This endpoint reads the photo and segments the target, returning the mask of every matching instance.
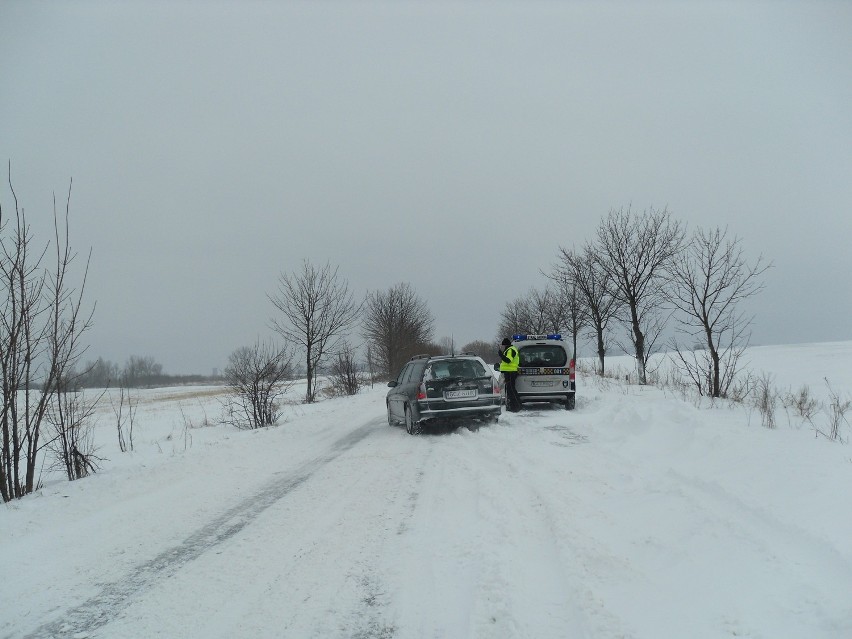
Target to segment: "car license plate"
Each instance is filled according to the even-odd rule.
[[[530,382],[533,387],[548,387],[553,385],[553,381],[534,380]]]
[[[455,399],[472,398],[476,396],[476,391],[471,389],[469,390],[453,390],[445,392],[445,399]]]

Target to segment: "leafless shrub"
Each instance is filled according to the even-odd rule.
[[[598,374],[597,368],[595,364],[584,359],[576,360],[575,367],[577,373],[590,376]]]
[[[661,377],[659,384],[664,390],[671,389],[675,395],[679,397],[682,401],[687,401],[691,396],[692,387],[690,383],[680,372],[676,367],[668,370],[664,377]]]
[[[737,375],[729,388],[726,398],[732,405],[746,403],[747,398],[751,396],[754,391],[756,384],[756,377],[752,372],[748,371]]]
[[[46,421],[50,425],[53,436],[48,443],[48,447],[54,455],[54,462],[50,468],[62,468],[70,482],[96,472],[102,459],[97,456],[92,437],[93,424],[91,419],[101,396],[88,402],[82,392],[60,392],[55,394],[54,400],[49,406],[46,416]]]
[[[756,385],[754,391],[754,406],[761,416],[762,425],[766,428],[772,429],[776,427],[776,419],[775,412],[776,408],[777,392],[773,383],[773,375],[764,372],[756,381]]]
[[[134,451],[134,424],[137,407],[136,403],[132,399],[130,389],[120,385],[119,390],[119,398],[117,404],[111,395],[110,403],[115,416],[119,447],[121,452]]]
[[[291,367],[291,357],[287,349],[280,349],[270,344],[262,344],[258,341],[254,346],[239,348],[230,355],[229,364],[225,371],[225,377],[230,389],[231,395],[224,405],[223,421],[244,429],[256,429],[272,425],[276,422],[280,414],[279,398],[292,384],[290,373]]]
[[[720,397],[726,399],[741,369],[739,362],[745,348],[728,348],[720,349],[716,354],[715,362],[710,352],[702,348],[686,349],[675,343],[670,358],[675,366],[690,379],[694,388],[699,395],[706,395],[712,398]]]
[[[598,390],[603,391],[607,391],[611,389],[618,381],[613,378],[609,376],[602,376],[596,375],[589,378],[590,383],[594,385]]]
[[[345,343],[332,362],[329,377],[331,394],[334,396],[351,396],[357,394],[361,388],[362,382],[361,377],[362,371],[356,360],[354,349],[347,343]]]
[[[804,385],[796,392],[787,392],[780,397],[785,410],[793,410],[796,415],[804,421],[809,423],[813,423],[813,419],[819,410],[820,402],[812,396],[808,385]]]
[[[852,406],[852,400],[849,399],[841,400],[839,393],[832,388],[827,378],[824,378],[829,391],[828,413],[829,421],[829,428],[827,436],[832,440],[842,442],[843,438],[841,430],[843,424],[850,425],[846,416]]]
[[[211,424],[208,418],[206,411],[200,401],[198,406],[202,409],[203,417],[201,421],[196,421],[187,415],[183,403],[179,403],[178,405],[183,425],[185,429],[191,430],[210,426]]]
[[[176,434],[174,428],[165,439],[172,442],[172,455],[182,452],[186,452],[192,445],[193,441],[191,431],[193,427],[191,421],[188,420],[183,410],[183,406],[179,404],[182,420],[180,427],[180,432]],[[182,443],[182,451],[177,447]]]
[[[192,436],[191,431],[195,426],[190,418],[188,418],[185,412],[183,404],[179,402],[179,409],[182,420],[182,435],[184,446],[184,453],[192,444]]]

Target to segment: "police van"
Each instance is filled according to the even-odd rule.
[[[532,402],[562,402],[567,410],[574,410],[576,385],[575,374],[575,361],[570,357],[568,349],[560,334],[533,335],[517,334],[513,336],[513,345],[518,351],[520,361],[518,375],[516,379],[516,387],[521,403]]]

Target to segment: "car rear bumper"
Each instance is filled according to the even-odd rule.
[[[499,416],[501,412],[501,406],[499,402],[499,398],[495,398],[494,403],[475,405],[477,406],[454,406],[440,407],[418,406],[419,420],[435,419],[460,419],[467,418]]]
[[[550,401],[565,401],[567,398],[575,395],[575,391],[568,391],[564,392],[552,392],[548,393],[538,392],[519,392],[518,394],[521,401],[539,401],[543,402]]]

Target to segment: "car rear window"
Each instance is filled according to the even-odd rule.
[[[485,376],[487,373],[482,363],[474,359],[449,359],[431,362],[431,375],[433,379],[445,379],[453,377],[461,377],[467,379]]]
[[[555,345],[537,344],[522,347],[519,349],[520,367],[564,367],[567,363],[567,353],[563,347]]]

